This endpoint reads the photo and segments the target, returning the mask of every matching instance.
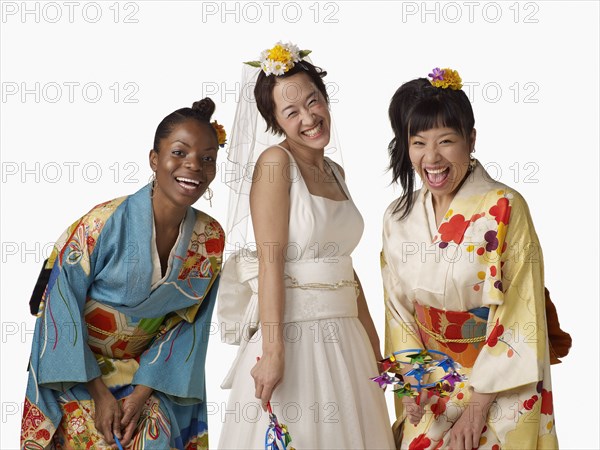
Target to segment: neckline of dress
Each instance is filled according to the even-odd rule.
[[[303,177],[292,153],[288,149],[278,144],[274,145],[284,150],[290,156],[293,163],[299,171],[300,178],[305,188],[309,195],[313,198],[319,199],[323,199],[331,202],[340,203],[349,202],[351,199],[349,194],[347,190],[345,189],[337,175],[336,170],[333,165],[328,162],[329,158],[325,156],[325,161],[332,171],[332,173],[335,178],[337,183],[341,190],[347,198],[342,200],[336,200],[326,197],[318,195],[311,193]]]
[[[309,193],[313,198],[322,199],[337,203],[342,203],[350,201],[350,199],[349,198],[342,200],[336,200],[325,197],[310,193],[311,192],[307,190]]]
[[[303,182],[309,194],[314,198],[323,199],[327,200],[331,202],[341,203],[350,201],[350,197],[348,193],[344,187],[343,187],[341,182],[337,175],[337,171],[332,164],[330,164],[328,157],[325,157],[325,162],[331,170],[333,175],[336,180],[336,183],[343,193],[347,198],[342,200],[336,200],[326,197],[313,194],[309,190],[303,177],[301,176]]]

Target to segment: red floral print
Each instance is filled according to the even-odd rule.
[[[78,409],[78,403],[75,401],[67,403],[66,403],[63,408],[68,413],[72,413]]]
[[[464,234],[470,222],[470,221],[465,220],[464,215],[458,214],[451,217],[449,221],[445,222],[440,226],[439,231],[440,232],[442,241],[446,242],[450,242],[452,241],[459,245],[464,239]]]
[[[442,320],[441,312],[434,308],[430,308],[429,312],[431,319],[431,324],[434,332],[441,334],[450,339],[458,339],[462,338],[462,329],[463,325],[469,316],[463,312],[446,311],[445,320]],[[456,353],[462,353],[468,346],[468,344],[451,342],[444,344],[452,351]]]
[[[533,395],[530,399],[524,401],[523,404],[524,409],[529,410],[531,410],[536,402],[537,402],[539,398],[537,395]]]
[[[447,339],[459,339],[463,338],[463,331],[462,329],[464,324],[469,318],[468,314],[460,312],[448,311],[446,314],[447,323],[445,328],[443,334]],[[452,351],[456,353],[461,353],[466,350],[469,344],[457,342],[449,342],[444,344]]]
[[[552,392],[545,389],[542,389],[542,391],[541,396],[542,394],[541,413],[544,414],[551,415],[553,412],[553,405]]]
[[[436,419],[442,414],[446,411],[446,403],[448,402],[449,398],[449,397],[444,398],[440,397],[436,403],[431,405],[431,410],[434,414],[434,418]]]
[[[426,450],[431,444],[431,439],[427,438],[425,434],[422,434],[418,436],[410,443],[409,448],[409,450]]]
[[[212,254],[221,254],[224,248],[224,237],[220,237],[216,239],[210,239],[206,241],[205,246],[207,254],[211,255]]]
[[[503,197],[497,200],[496,205],[492,206],[489,211],[490,213],[495,219],[498,224],[502,223],[506,225],[509,223],[511,208],[508,198]]]
[[[49,431],[45,429],[40,429],[35,435],[35,439],[39,441],[40,440],[49,441],[51,437],[50,433]]]
[[[223,231],[218,222],[212,221],[206,225],[205,232],[207,237],[205,243],[205,248],[208,255],[217,254],[222,254],[225,244],[225,239]]]
[[[486,345],[493,347],[497,344],[498,341],[500,336],[502,336],[504,329],[503,325],[499,324],[499,319],[497,319],[496,324],[492,330],[486,341]]]

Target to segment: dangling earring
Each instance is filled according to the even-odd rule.
[[[210,187],[208,187],[205,192],[203,196],[205,199],[209,201],[210,208],[211,206],[212,208],[212,204],[213,192]]]
[[[153,172],[151,176],[149,181],[151,184],[151,192],[150,196],[151,200],[153,198],[155,193],[155,189],[157,185],[156,174],[156,172]]]
[[[473,157],[472,153],[476,152],[474,148],[470,156],[469,167],[468,169],[469,173],[473,171],[475,168],[477,164],[477,160]]]

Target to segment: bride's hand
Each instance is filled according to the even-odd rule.
[[[254,379],[255,385],[255,397],[261,399],[263,410],[267,411],[267,404],[270,400],[274,389],[279,384],[283,377],[284,369],[284,358],[283,349],[276,351],[263,354],[262,358],[257,358],[258,361],[251,371],[251,375]]]

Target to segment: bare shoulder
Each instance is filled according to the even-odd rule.
[[[285,184],[289,184],[290,175],[289,175],[291,160],[290,162],[290,157],[286,151],[280,147],[276,146],[272,146],[262,152],[256,163],[253,174],[253,184],[262,181],[277,182]]]
[[[271,146],[262,152],[257,161],[257,163],[262,165],[267,164],[276,163],[289,164],[290,160],[289,154],[282,148],[278,146]]]

